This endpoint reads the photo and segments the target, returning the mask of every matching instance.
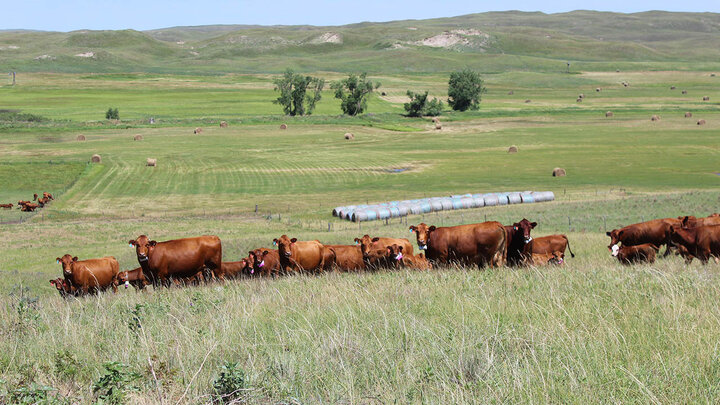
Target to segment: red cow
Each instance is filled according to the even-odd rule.
[[[623,264],[628,264],[640,262],[654,263],[656,258],[656,254],[659,250],[659,247],[653,244],[648,243],[646,244],[617,247],[615,244],[612,248],[612,255],[616,257]]]
[[[418,270],[428,270],[432,267],[425,257],[423,253],[416,255],[409,255],[404,253],[404,247],[394,244],[387,247],[385,256],[390,267],[403,267]]]
[[[132,270],[123,271],[119,272],[116,281],[116,285],[123,284],[127,289],[131,284],[136,290],[140,289],[141,290],[145,288],[145,286],[149,284],[149,281],[144,276],[141,266]]]
[[[532,260],[532,264],[535,266],[556,265],[560,265],[564,264],[564,252],[555,251],[550,253],[532,253],[531,256]]]
[[[670,239],[670,231],[673,226],[677,226],[681,223],[680,219],[674,218],[666,218],[664,219],[658,219],[630,225],[624,227],[620,229],[616,229],[606,233],[611,239],[608,249],[612,251],[612,246],[621,243],[625,246],[640,245],[640,244],[651,243],[659,247],[666,244],[665,256],[669,255],[671,244]]]
[[[290,238],[286,235],[282,235],[281,237],[273,240],[273,244],[278,246],[278,251],[281,268],[285,273],[302,272],[318,272],[324,269],[325,250],[325,246],[317,240],[311,241],[299,241],[295,238]]]
[[[196,274],[209,270],[208,279],[214,275],[220,279],[224,278],[222,267],[222,245],[218,236],[210,235],[159,242],[150,239],[145,235],[141,235],[135,240],[130,240],[129,244],[136,248],[137,258],[146,278],[155,284],[162,283],[167,286],[172,279],[186,279],[193,278],[197,279]]]
[[[60,258],[55,259],[62,266],[64,278],[73,287],[83,294],[94,293],[105,290],[110,287],[117,293],[116,278],[119,272],[119,265],[116,259],[111,256],[98,259],[90,259],[79,261],[77,257],[73,257],[67,254]]]
[[[0,207],[7,209],[12,209],[14,205],[15,204],[10,203],[8,204],[0,204]]]
[[[251,262],[249,258],[244,258],[239,261],[229,262],[222,262],[223,271],[226,278],[235,278],[243,276],[252,274],[253,271],[251,266]]]
[[[394,238],[374,237],[372,238],[367,234],[360,238],[355,238],[354,241],[356,244],[360,245],[366,268],[372,268],[383,267],[391,264],[386,261],[385,254],[386,247],[396,244],[403,247],[405,252],[412,255],[413,251],[413,247],[409,240],[404,238]]]
[[[266,277],[271,276],[275,277],[279,275],[281,268],[280,260],[278,252],[276,249],[263,248],[259,248],[249,252],[249,257],[252,262],[252,268],[251,273],[258,271],[261,276]]]
[[[58,279],[50,280],[50,282],[57,290],[61,296],[61,297],[66,298],[69,296],[73,296],[77,295],[77,290],[68,283],[66,279],[60,278],[56,278]]]
[[[54,200],[54,198],[51,194],[47,192],[43,192],[43,198],[49,199],[50,200]]]
[[[572,257],[575,257],[574,253],[571,251],[569,241],[566,235],[561,234],[560,234],[534,238],[530,243],[529,249],[532,254],[551,254],[554,252],[560,252],[563,260],[565,256],[565,250],[568,249]]]
[[[528,261],[530,253],[529,244],[533,239],[530,235],[531,230],[537,226],[537,222],[531,222],[524,218],[520,221],[510,226],[505,226],[507,237],[507,251],[506,262],[508,266],[515,266],[520,265]]]
[[[463,264],[481,266],[487,265],[494,267],[503,265],[507,252],[507,236],[504,226],[498,222],[492,221],[483,223],[444,227],[428,226],[424,223],[409,228],[416,233],[417,242],[420,249],[425,250],[427,259],[431,262],[443,263],[458,262]]]
[[[671,239],[673,243],[681,246],[680,250],[689,264],[696,256],[704,265],[709,261],[710,257],[714,257],[717,262],[720,255],[720,225],[702,225],[694,228],[688,228],[674,227],[672,230]]]
[[[328,248],[331,248],[334,253],[334,257],[333,264],[341,271],[359,271],[365,269],[365,263],[361,246],[355,245],[324,245]],[[327,263],[328,258],[326,253],[326,261],[325,268],[329,267]]]

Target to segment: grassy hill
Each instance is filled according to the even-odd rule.
[[[556,14],[530,13],[513,11],[476,14],[447,18],[354,24],[342,26],[276,26],[220,25],[192,27],[177,27],[140,32],[132,30],[112,31],[76,31],[72,32],[0,31],[0,63],[8,69],[24,71],[77,72],[143,71],[171,73],[278,72],[289,66],[308,71],[442,72],[466,65],[487,72],[512,70],[563,71],[570,60],[576,70],[637,70],[657,68],[658,63],[672,62],[677,69],[706,70],[717,68],[720,55],[720,15],[711,13],[686,13],[652,12],[629,14],[584,11]]]

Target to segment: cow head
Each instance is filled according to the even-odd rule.
[[[141,235],[135,240],[130,240],[129,243],[131,247],[135,247],[138,260],[141,264],[146,263],[151,255],[157,243],[156,241],[150,239],[145,235]]]
[[[386,247],[385,255],[390,261],[390,263],[394,263],[399,262],[403,259],[403,247],[396,244]]]
[[[372,238],[367,234],[362,237],[354,239],[356,245],[359,245],[364,258],[368,258],[374,255],[378,249],[377,243],[380,239],[377,237]],[[384,253],[381,252],[380,255],[382,256]]]
[[[613,257],[617,257],[619,253],[620,249],[620,247],[616,244],[611,246],[611,254]]]
[[[273,244],[277,246],[280,257],[290,258],[292,254],[292,247],[297,240],[296,238],[290,239],[287,235],[283,235],[279,238],[273,240]]]
[[[33,201],[37,200],[38,196],[37,192],[36,194],[35,192],[33,199]]]
[[[60,264],[63,270],[63,276],[68,277],[72,275],[72,264],[78,261],[78,257],[73,257],[66,253],[62,258],[56,258],[56,262]]]
[[[250,252],[249,259],[253,262],[250,264],[253,269],[250,273],[254,272],[254,269],[263,270],[266,265],[265,260],[265,256],[269,254],[269,251],[264,249],[256,249]]]
[[[422,250],[427,250],[431,232],[436,230],[436,226],[428,226],[424,223],[420,223],[419,225],[415,226],[409,226],[410,231],[416,233],[417,243],[418,247]]]
[[[686,245],[690,245],[694,244],[697,234],[697,228],[687,228],[683,227],[681,228],[674,227],[670,227],[670,241],[676,246]]]
[[[612,247],[618,245],[620,242],[620,238],[621,238],[624,231],[615,229],[609,232],[606,232],[606,235],[610,237],[611,241],[609,245],[608,244],[608,248],[612,253]]]
[[[523,239],[525,243],[529,243],[533,239],[530,235],[531,230],[537,226],[537,222],[531,222],[524,218],[521,221],[513,224],[513,229],[516,234],[522,234]]]
[[[680,219],[682,228],[691,228],[697,226],[698,222],[698,219],[694,216],[686,216],[682,217],[678,217],[678,219]]]

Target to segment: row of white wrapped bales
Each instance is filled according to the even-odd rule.
[[[519,192],[495,193],[454,195],[447,197],[437,197],[397,201],[393,201],[385,203],[365,205],[356,205],[337,207],[333,210],[332,215],[337,217],[355,222],[378,220],[406,216],[412,214],[420,214],[440,211],[465,209],[499,205],[541,202],[554,200],[554,193],[550,191],[535,192],[531,191]]]

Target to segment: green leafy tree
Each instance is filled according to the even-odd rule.
[[[409,90],[408,90],[406,95],[410,98],[410,102],[404,104],[404,108],[407,112],[407,116],[411,117],[430,116],[437,116],[441,113],[443,106],[442,102],[435,98],[428,102],[428,90],[424,93],[415,93]]]
[[[291,116],[312,114],[317,102],[321,99],[321,93],[325,83],[323,79],[294,73],[291,69],[287,69],[283,76],[274,80],[275,90],[280,92],[280,96],[273,102],[282,106],[285,114]]]
[[[481,94],[486,92],[483,81],[478,73],[468,69],[451,73],[449,81],[448,94],[448,103],[455,111],[465,111],[469,109],[476,110],[479,108],[479,104],[481,100]]]
[[[382,85],[378,82],[374,83],[367,79],[367,73],[363,73],[359,75],[350,73],[349,77],[338,82],[333,83],[332,87],[335,91],[335,98],[340,99],[343,113],[352,116],[362,114],[367,108],[367,97]]]
[[[112,119],[119,120],[119,111],[117,108],[113,109],[114,108],[109,108],[105,115],[108,120]]]

